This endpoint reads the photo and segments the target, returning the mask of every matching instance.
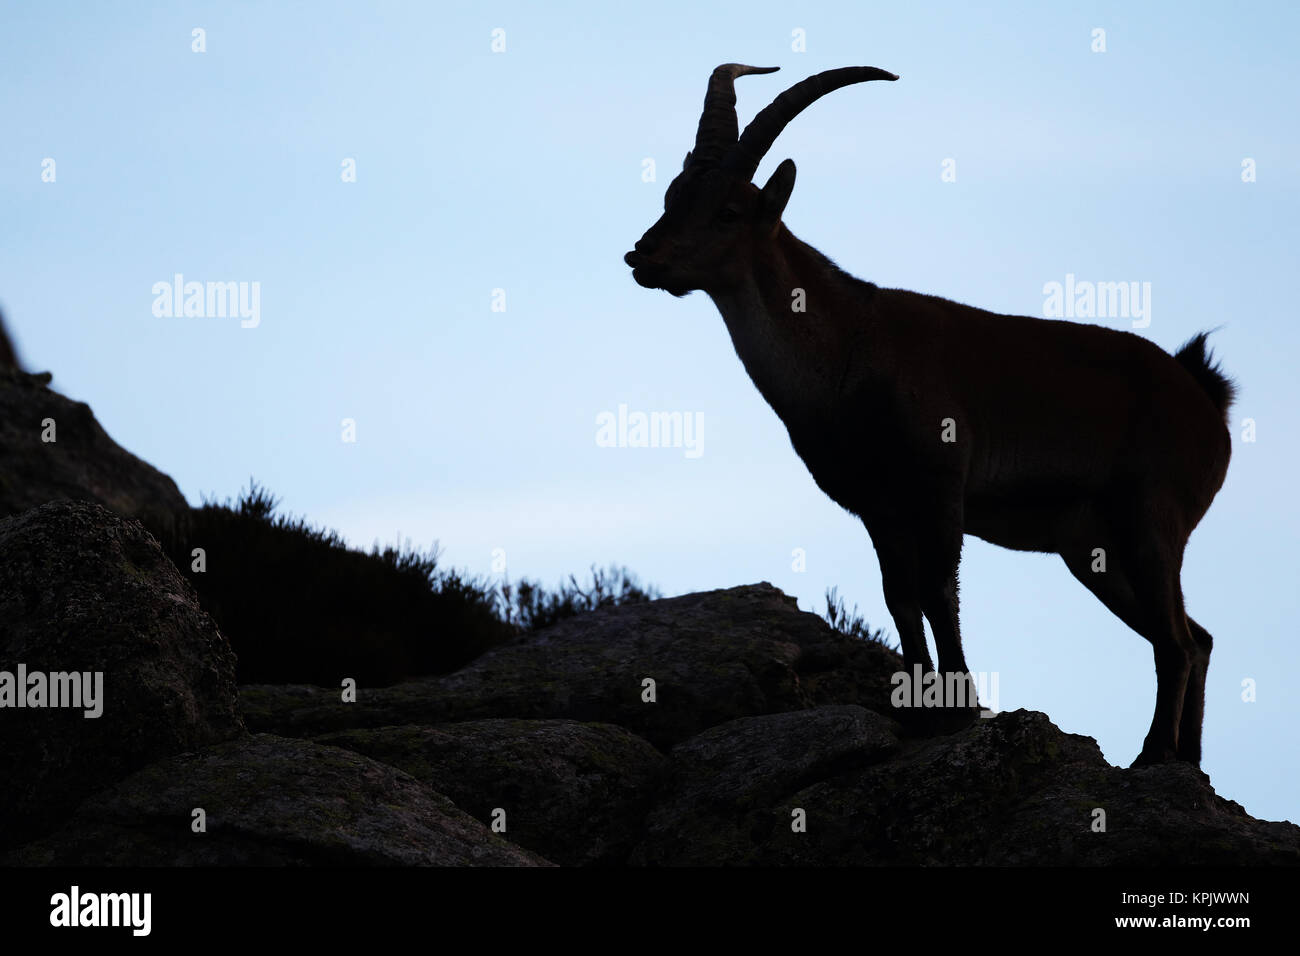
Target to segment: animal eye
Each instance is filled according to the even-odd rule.
[[[725,224],[734,223],[739,217],[739,211],[731,207],[724,206],[719,211],[716,218],[718,222]]]

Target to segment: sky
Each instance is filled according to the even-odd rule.
[[[788,126],[758,171],[759,184],[788,156],[799,174],[784,220],[794,233],[861,278],[1014,314],[1043,316],[1051,282],[1138,282],[1146,315],[1080,319],[1135,331],[1170,351],[1202,329],[1239,387],[1228,481],[1190,541],[1182,576],[1188,609],[1216,638],[1207,687],[1204,768],[1219,791],[1263,819],[1300,819],[1300,643],[1297,639],[1297,317],[1294,296],[1300,169],[1296,5],[800,3],[86,3],[0,6],[0,304],[26,366],[54,372],[53,388],[88,403],[116,441],[172,476],[192,503],[236,495],[252,476],[284,505],[367,550],[375,541],[441,548],[444,562],[479,574],[544,580],[616,562],[669,595],[769,580],[818,613],[832,585],[874,625],[892,630],[873,549],[861,523],[821,494],[739,362],[715,306],[700,292],[681,300],[636,286],[621,258],[661,212],[663,192],[692,143],[709,71],[727,61],[782,68],[737,82],[741,125],[787,86],[822,69],[869,64],[900,74],[899,82],[851,86],[816,103]],[[1043,710],[1064,730],[1095,737],[1109,760],[1126,767],[1140,750],[1155,701],[1151,647],[1106,611],[1053,556],[1013,553],[967,537],[962,568],[962,627],[971,668],[998,674],[998,708]],[[630,412],[681,413],[700,426],[693,448],[610,447],[598,439],[598,420]],[[247,314],[168,315],[176,274],[186,282],[242,284]]]

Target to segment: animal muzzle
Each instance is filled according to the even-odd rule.
[[[633,280],[643,287],[653,289],[661,287],[657,280],[661,277],[663,267],[651,261],[644,255],[635,251],[629,251],[624,258],[625,263],[632,268]]]

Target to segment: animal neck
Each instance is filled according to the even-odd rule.
[[[860,348],[864,332],[863,291],[874,291],[875,287],[847,275],[814,248],[795,237],[782,223],[774,242],[766,243],[757,251],[740,282],[727,289],[708,292],[723,317],[740,360],[764,397],[782,418],[823,408],[836,400],[849,383],[852,355]]]

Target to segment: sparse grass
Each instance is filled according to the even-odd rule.
[[[278,499],[252,480],[236,501],[206,501],[174,528],[152,528],[168,555],[197,590],[204,609],[212,616],[238,655],[238,680],[242,683],[310,683],[336,687],[345,676],[372,686],[390,684],[409,676],[449,672],[525,630],[536,629],[593,608],[651,599],[657,592],[641,588],[627,569],[592,570],[592,584],[583,587],[573,576],[553,592],[527,580],[499,586],[455,569],[441,569],[436,545],[429,552],[376,545],[369,553],[351,549],[334,531],[315,528],[301,518],[277,513]],[[203,548],[206,571],[193,571],[194,548]]]
[[[851,612],[847,610],[844,600],[839,596],[837,587],[830,587],[826,593],[827,608],[823,616],[832,628],[852,638],[876,642],[892,649],[897,650],[890,642],[888,632],[882,629],[871,629],[859,612],[856,604]]]
[[[642,588],[628,569],[612,566],[604,571],[593,565],[590,570],[591,583],[584,588],[572,574],[553,591],[547,591],[540,584],[523,579],[514,585],[505,582],[500,589],[502,614],[507,622],[524,630],[537,630],[581,613],[603,607],[650,601],[661,596],[653,586]]]

